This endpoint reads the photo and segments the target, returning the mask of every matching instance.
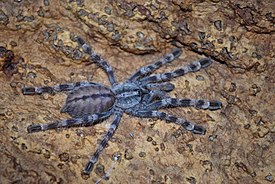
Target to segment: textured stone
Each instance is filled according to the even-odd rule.
[[[254,0],[242,1],[184,1],[180,0],[166,1],[145,0],[131,1],[120,0],[102,1],[63,0],[59,1],[0,1],[0,47],[11,51],[14,55],[10,62],[15,68],[3,68],[7,60],[0,56],[0,164],[0,183],[49,183],[92,183],[101,180],[107,183],[242,183],[268,184],[272,182],[275,171],[274,154],[275,130],[274,126],[275,92],[274,28],[275,18],[274,12],[275,6],[273,0],[258,1]],[[111,118],[93,127],[81,127],[30,134],[27,133],[27,126],[33,123],[44,123],[69,117],[59,112],[65,101],[65,94],[34,96],[23,96],[20,91],[23,85],[31,86],[52,85],[60,83],[88,80],[109,85],[107,76],[102,70],[93,64],[86,62],[88,58],[78,51],[77,46],[73,41],[74,35],[79,35],[91,44],[95,52],[105,58],[113,68],[119,81],[124,81],[140,67],[152,62],[175,46],[183,48],[184,54],[176,61],[156,72],[168,71],[188,63],[192,60],[203,58],[202,54],[213,58],[213,64],[205,70],[177,78],[172,81],[176,88],[171,95],[177,97],[214,99],[222,101],[224,105],[221,111],[200,111],[190,108],[178,108],[166,110],[170,113],[199,123],[208,129],[206,135],[202,136],[189,134],[174,124],[152,119],[140,119],[125,115],[114,137],[114,141],[104,150],[94,172],[87,178],[80,175],[91,153],[96,149],[97,141],[106,130],[106,124],[112,122]],[[112,160],[112,154],[123,153],[120,161]]]

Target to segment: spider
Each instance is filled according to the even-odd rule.
[[[25,95],[39,95],[43,93],[53,94],[56,92],[68,92],[66,102],[61,112],[67,113],[73,118],[65,120],[58,120],[54,122],[46,124],[34,124],[27,126],[28,133],[43,131],[64,127],[81,126],[90,126],[106,119],[110,116],[114,114],[114,119],[107,132],[101,140],[96,150],[89,160],[83,171],[84,175],[89,175],[103,150],[118,127],[123,114],[124,113],[137,117],[144,118],[156,118],[178,124],[187,130],[195,134],[205,134],[206,131],[204,127],[183,119],[157,110],[172,107],[194,107],[198,109],[203,109],[216,110],[222,108],[222,103],[218,101],[201,100],[183,98],[181,99],[169,97],[168,93],[174,89],[174,85],[168,81],[172,79],[183,75],[190,72],[195,72],[207,67],[211,64],[211,58],[206,58],[195,61],[188,65],[170,72],[159,74],[151,74],[156,70],[162,66],[173,61],[181,55],[181,49],[176,48],[152,64],[142,67],[123,83],[117,83],[115,76],[111,67],[107,62],[93,51],[90,46],[81,38],[78,35],[75,40],[84,53],[88,54],[91,60],[98,64],[107,74],[112,87],[107,87],[99,83],[89,82],[82,82],[62,84],[53,86],[35,87],[23,87],[21,92]]]

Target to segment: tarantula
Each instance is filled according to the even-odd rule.
[[[63,84],[54,86],[36,87],[23,87],[22,91],[24,95],[39,95],[43,93],[48,93],[52,94],[58,92],[68,91],[68,95],[64,106],[61,111],[69,114],[73,118],[65,120],[58,120],[55,122],[47,124],[33,124],[27,127],[28,133],[30,133],[63,127],[82,126],[89,126],[105,119],[114,114],[114,119],[107,132],[102,139],[97,148],[84,169],[83,173],[89,176],[101,153],[116,130],[122,117],[123,113],[142,118],[156,118],[176,123],[195,134],[205,134],[206,130],[201,126],[184,119],[158,111],[158,109],[173,107],[194,107],[200,109],[216,110],[221,108],[222,104],[220,101],[216,101],[189,99],[184,98],[180,99],[171,97],[167,94],[174,89],[174,84],[167,82],[172,79],[183,75],[190,72],[194,72],[207,67],[211,64],[211,58],[205,58],[173,71],[160,74],[152,74],[155,70],[179,57],[181,53],[181,49],[177,48],[161,58],[154,63],[143,67],[133,74],[129,79],[122,83],[117,83],[115,76],[111,67],[104,59],[92,51],[91,47],[80,37],[74,38],[84,52],[89,55],[90,59],[96,63],[106,71],[112,87],[103,86],[102,84],[90,82],[82,82]]]

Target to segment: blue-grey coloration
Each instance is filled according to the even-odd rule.
[[[116,130],[121,119],[123,113],[142,118],[157,118],[176,123],[188,130],[196,134],[205,134],[205,128],[183,119],[157,110],[172,107],[194,107],[200,109],[216,110],[221,108],[222,103],[218,101],[201,100],[191,99],[182,99],[172,98],[167,94],[174,89],[174,85],[167,81],[190,72],[194,72],[207,67],[211,64],[211,60],[207,58],[196,61],[186,66],[173,71],[160,74],[151,74],[156,70],[162,66],[173,61],[180,56],[181,50],[177,48],[154,63],[143,67],[132,75],[130,78],[123,83],[118,84],[111,67],[107,62],[98,55],[92,51],[90,46],[77,36],[76,40],[84,52],[89,55],[91,60],[95,62],[104,69],[108,76],[111,85],[110,89],[98,83],[88,82],[83,82],[63,84],[50,87],[26,87],[22,89],[23,95],[32,95],[36,94],[61,92],[68,91],[68,96],[65,104],[61,111],[69,114],[73,118],[66,120],[62,120],[47,124],[33,124],[28,127],[28,132],[30,133],[63,127],[80,126],[87,126],[92,125],[114,114],[114,119],[109,129],[102,139],[93,155],[84,169],[84,174],[90,174],[102,151]]]

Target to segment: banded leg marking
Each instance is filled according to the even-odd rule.
[[[187,73],[199,71],[200,69],[208,67],[212,62],[210,58],[205,58],[198,61],[196,61],[186,66],[179,69],[173,71],[160,74],[156,74],[148,76],[149,77],[142,78],[139,80],[140,82],[145,84],[149,83],[158,82],[168,81],[174,78],[187,74]]]
[[[109,111],[107,112],[94,114],[85,116],[81,118],[72,118],[70,119],[57,121],[52,123],[44,124],[35,124],[29,125],[27,129],[28,131],[28,133],[32,133],[36,132],[49,130],[51,129],[55,129],[63,127],[79,126],[82,125],[86,126],[90,126],[102,119],[106,118],[111,115],[111,112]]]
[[[166,82],[162,83],[148,83],[144,85],[145,88],[151,90],[159,90],[168,92],[173,90],[175,87],[172,83]]]
[[[97,85],[99,85],[98,84],[91,82],[78,82],[76,83],[71,83],[63,84],[52,86],[34,87],[26,87],[22,88],[22,91],[23,95],[39,95],[43,93],[55,94],[53,93],[57,92],[70,91],[78,87],[88,86]]]
[[[114,120],[110,126],[109,130],[107,132],[102,139],[98,146],[96,151],[95,152],[92,156],[84,169],[83,173],[86,175],[89,175],[93,169],[94,166],[96,162],[97,162],[100,155],[102,151],[106,146],[111,137],[113,136],[118,126],[122,116],[122,114],[121,112],[117,112],[116,114],[115,112],[115,116]]]
[[[149,92],[151,93],[144,95],[143,101],[147,104],[152,102],[153,100],[158,99],[162,99],[169,98],[169,95],[164,91],[158,90],[155,90],[151,91]]]
[[[145,75],[151,74],[151,73],[159,68],[164,65],[173,61],[180,56],[182,52],[181,49],[177,48],[173,50],[172,51],[172,52],[167,54],[158,60],[154,63],[143,67],[141,68],[135,73],[130,77],[129,81],[134,81],[141,77]]]
[[[183,119],[177,117],[172,115],[169,115],[163,112],[157,111],[138,111],[133,113],[135,114],[133,115],[143,118],[157,118],[171,122],[177,123],[178,124],[185,128],[187,130],[195,134],[199,134],[204,135],[206,131],[204,127],[199,125],[197,125],[193,123]]]
[[[160,100],[147,105],[146,108],[146,110],[152,110],[169,107],[194,107],[198,109],[202,109],[207,110],[205,109],[213,110],[217,110],[221,108],[222,107],[222,103],[219,101],[200,100],[192,99],[184,99],[170,98],[167,98]]]
[[[86,43],[82,38],[78,37],[76,37],[76,42],[80,45],[84,52],[90,56],[91,60],[92,60],[97,63],[104,69],[108,76],[109,80],[112,86],[113,85],[117,83],[117,82],[113,72],[112,68],[107,62],[107,61],[102,58],[94,52],[92,50],[89,44]]]

